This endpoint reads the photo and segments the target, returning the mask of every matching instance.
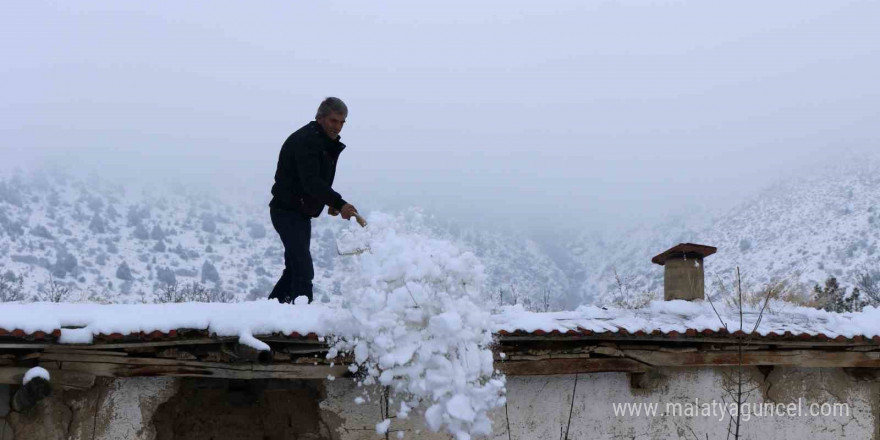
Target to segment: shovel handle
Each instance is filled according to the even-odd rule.
[[[356,212],[355,211],[354,216],[358,224],[362,227],[366,227],[367,225],[367,223],[365,219]]]

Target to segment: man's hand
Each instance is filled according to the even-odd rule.
[[[331,206],[328,206],[328,214],[332,216],[336,216],[340,214],[340,211]]]
[[[348,220],[357,213],[356,209],[353,205],[346,203],[342,208],[340,212],[343,219]]]

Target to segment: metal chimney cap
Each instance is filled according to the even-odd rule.
[[[680,258],[684,256],[701,259],[711,255],[717,251],[717,247],[690,243],[681,243],[652,258],[652,263],[660,265],[665,265],[666,261],[673,258]]]

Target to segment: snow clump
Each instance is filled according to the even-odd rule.
[[[24,376],[22,381],[22,385],[26,385],[32,380],[38,377],[45,379],[46,381],[50,381],[50,376],[49,372],[45,369],[41,367],[33,367],[26,372]]]
[[[379,385],[387,387],[397,418],[406,418],[413,409],[423,411],[426,424],[433,431],[445,430],[460,440],[491,433],[489,411],[505,404],[505,377],[493,369],[491,315],[481,304],[478,291],[485,278],[483,267],[473,253],[460,251],[452,243],[407,231],[400,219],[382,214],[370,216],[368,227],[362,229],[353,223],[340,239],[362,248],[368,247],[369,251],[351,257],[352,269],[342,287],[341,309],[345,311],[336,324],[336,339],[327,357],[334,359],[339,352],[354,353],[354,364],[349,368],[360,376],[359,386]],[[377,432],[389,430],[390,419],[377,424]]]

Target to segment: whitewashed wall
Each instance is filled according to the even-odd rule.
[[[615,416],[613,403],[657,403],[661,414],[667,402],[687,403],[721,401],[728,378],[723,369],[662,369],[653,376],[649,388],[632,388],[629,375],[622,373],[508,377],[508,405],[492,414],[495,427],[494,439],[561,439],[567,432],[570,439],[630,439],[707,438],[726,438],[727,421],[707,416]],[[56,393],[28,414],[3,414],[7,407],[0,401],[0,437],[5,422],[7,435],[0,440],[20,440],[53,438],[101,440],[106,439],[156,440],[153,416],[162,403],[174,397],[181,385],[180,380],[164,378],[135,378],[103,381],[90,391]],[[754,417],[742,423],[743,439],[880,439],[877,420],[880,412],[880,383],[870,375],[852,375],[840,369],[808,369],[778,368],[764,374],[753,368],[747,370],[749,388],[756,388],[749,396],[749,402],[800,403],[807,413],[811,403],[847,403],[851,412],[849,417],[797,416]],[[379,389],[372,390],[370,401],[358,406],[353,399],[363,393],[352,381],[338,379],[320,384],[323,399],[315,404],[315,413],[321,420],[321,430],[306,437],[351,440],[386,438],[375,433],[375,424],[384,417],[386,404]],[[415,414],[408,420],[392,420],[390,438],[397,438],[398,431],[411,439],[448,439],[447,435],[430,433],[422,427],[420,416]],[[0,386],[0,399],[9,402],[9,386]]]

